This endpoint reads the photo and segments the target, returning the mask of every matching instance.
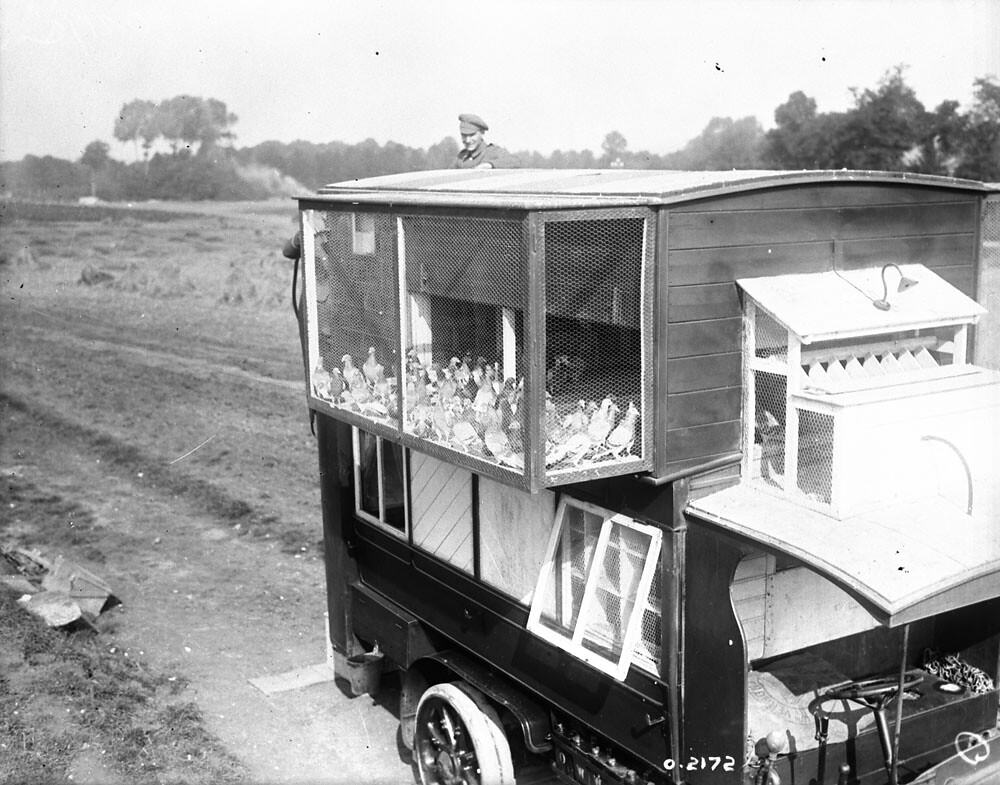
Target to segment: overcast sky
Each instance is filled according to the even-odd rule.
[[[887,69],[906,63],[905,79],[929,110],[946,98],[969,104],[975,77],[1000,74],[1000,0],[506,0],[502,2],[434,0],[141,0],[2,0],[0,7],[0,160],[20,160],[26,153],[76,159],[91,140],[109,141],[114,157],[131,158],[133,149],[113,142],[113,124],[120,107],[133,99],[161,100],[183,94],[220,99],[238,116],[236,145],[243,148],[268,140],[354,143],[370,138],[424,148],[456,133],[458,112],[476,111],[491,124],[488,139],[516,150],[599,149],[606,133],[620,130],[632,151],[671,152],[696,136],[713,116],[756,116],[765,128],[773,126],[773,110],[797,89],[816,99],[820,111],[840,111],[852,105],[851,87],[874,88]]]

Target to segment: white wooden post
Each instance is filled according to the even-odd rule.
[[[756,424],[756,374],[754,368],[754,360],[756,356],[756,306],[752,299],[747,296],[743,325],[743,371],[743,396],[742,405],[744,416],[743,453],[741,470],[744,483],[755,477],[752,471],[754,459]]]
[[[503,379],[499,380],[502,384],[507,378],[516,378],[517,351],[516,346],[516,314],[513,309],[504,307],[501,314],[502,350]]]
[[[957,328],[954,337],[954,344],[953,365],[965,365],[967,361],[966,357],[968,341],[968,324],[964,324]]]
[[[784,490],[787,495],[795,492],[797,488],[798,452],[798,411],[792,402],[792,396],[799,391],[801,372],[801,345],[797,337],[792,331],[787,330],[787,360],[785,438]]]
[[[306,310],[306,321],[308,372],[310,376],[310,395],[311,393],[312,372],[321,362],[319,347],[317,317],[315,259],[316,261],[315,242],[316,229],[315,224],[316,213],[312,210],[307,210],[302,212],[302,232],[301,255],[303,263],[304,281],[304,287],[303,298]]]

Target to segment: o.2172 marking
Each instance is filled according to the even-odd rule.
[[[735,760],[733,756],[689,756],[686,761],[667,758],[663,761],[663,768],[667,771],[680,770],[685,771],[708,770],[712,771],[719,770],[730,772],[735,771]]]

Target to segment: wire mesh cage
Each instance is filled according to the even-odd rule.
[[[606,211],[547,217],[543,224],[543,246],[545,265],[545,415],[543,425],[546,467],[549,477],[596,474],[609,467],[646,459],[650,419],[644,416],[649,398],[650,376],[647,368],[652,310],[650,298],[651,250],[649,215],[642,211]]]
[[[660,604],[658,583],[654,583],[660,547],[660,531],[637,523],[632,519],[571,500],[564,500],[561,504],[549,549],[549,558],[535,591],[527,628],[618,678],[623,678],[632,662],[652,672],[657,672],[660,654]]]
[[[323,211],[310,213],[306,226],[304,249],[313,263],[307,265],[307,292],[313,293],[307,304],[312,342],[310,354],[310,390],[315,397],[336,409],[354,414],[372,424],[394,427],[398,421],[399,337],[399,318],[394,225],[391,216],[384,213],[368,213]]]
[[[522,221],[494,217],[402,216],[400,245],[405,269],[404,317],[406,356],[403,396],[403,428],[406,433],[487,463],[523,471],[525,464],[523,388],[524,294],[522,271],[525,254]]]
[[[639,209],[584,210],[543,214],[393,211],[368,211],[331,207],[304,210],[310,390],[313,402],[355,425],[498,479],[531,488],[642,470],[651,465],[651,417],[645,416],[651,398],[652,280],[653,224],[650,211]]]

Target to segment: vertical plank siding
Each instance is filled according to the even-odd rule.
[[[841,184],[834,186],[781,188],[689,203],[669,209],[667,248],[666,334],[666,379],[665,459],[658,462],[669,474],[741,449],[741,305],[736,279],[792,273],[808,273],[879,266],[888,263],[922,263],[967,295],[974,296],[976,245],[979,198],[966,193],[907,186]]]

